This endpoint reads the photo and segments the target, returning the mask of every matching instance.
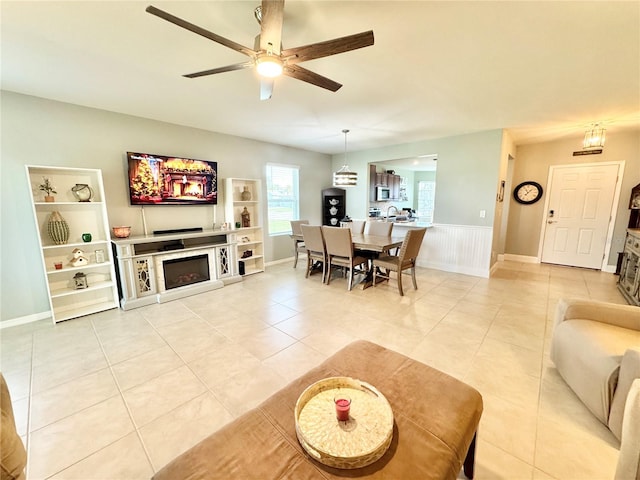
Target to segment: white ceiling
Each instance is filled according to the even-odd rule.
[[[244,61],[245,56],[144,12],[149,1],[56,1],[38,2],[1,0],[1,86],[6,90],[326,153],[338,153],[344,150],[343,128],[349,128],[349,151],[501,128],[508,129],[518,144],[580,135],[591,121],[604,121],[609,131],[640,127],[640,1],[613,2],[535,1],[460,2],[286,0],[282,46],[293,47],[373,29],[375,46],[304,63],[305,67],[345,85],[335,93],[286,77],[277,79],[272,100],[259,101],[259,82],[251,69],[192,79],[182,78],[183,74]],[[152,5],[251,48],[259,27],[252,14],[259,1],[153,1]]]

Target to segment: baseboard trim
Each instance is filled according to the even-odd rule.
[[[292,266],[294,261],[295,260],[293,256],[285,258],[268,262],[265,262],[265,267],[277,265],[287,263],[291,263]],[[301,263],[306,263],[306,255],[304,254],[300,254],[298,261],[299,266]]]
[[[511,261],[525,263],[540,263],[540,260],[536,257],[520,255],[510,254],[504,254],[503,260],[507,261]]]
[[[51,318],[51,311],[46,311],[38,313],[12,319],[7,320],[0,322],[0,330],[3,329],[26,324],[31,323],[49,318]]]

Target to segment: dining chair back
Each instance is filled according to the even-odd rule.
[[[294,235],[302,235],[301,225],[307,225],[309,224],[309,220],[293,220],[291,221],[290,221],[292,233]]]
[[[303,237],[307,255],[307,265],[305,274],[305,278],[308,278],[312,271],[316,263],[320,262],[322,265],[322,282],[325,282],[327,259],[326,249],[321,226],[313,226],[306,224],[301,224],[300,226]]]
[[[373,221],[367,221],[364,233],[369,235],[390,236],[392,232],[393,226],[393,222]]]
[[[332,266],[339,266],[349,271],[348,290],[352,289],[355,266],[366,265],[369,259],[358,255],[354,255],[354,249],[352,241],[352,231],[348,228],[341,228],[337,227],[323,226],[322,229],[323,236],[325,240],[327,252],[327,274],[326,283],[330,285]],[[362,273],[365,273],[365,268],[362,268]]]
[[[295,236],[303,235],[300,226],[304,224],[309,224],[309,220],[293,220],[290,221],[293,238],[294,248],[294,261],[293,268],[297,267],[298,258],[300,253],[306,253],[306,247],[303,240],[301,240]]]
[[[349,223],[349,227],[354,234],[360,234],[364,233],[365,226],[366,222],[362,220],[354,220],[350,222]]]
[[[398,288],[400,295],[404,295],[402,284],[402,275],[405,270],[409,270],[412,277],[413,286],[417,291],[417,284],[415,274],[415,268],[416,260],[420,250],[424,236],[426,232],[426,228],[420,228],[418,229],[409,229],[401,246],[398,255],[382,255],[378,258],[373,260],[373,266],[374,270],[373,279],[373,284],[375,287],[377,278],[379,277],[390,279],[390,272],[396,272],[397,276]],[[381,269],[386,269],[386,274],[377,271]]]

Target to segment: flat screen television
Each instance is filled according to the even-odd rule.
[[[218,191],[217,186],[217,162],[185,158],[173,157],[143,153],[127,152],[129,192],[131,205],[186,205],[217,204]]]

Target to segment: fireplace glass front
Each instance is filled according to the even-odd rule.
[[[165,289],[167,290],[206,281],[210,280],[209,263],[207,254],[167,260],[163,260],[163,268],[165,284]]]

